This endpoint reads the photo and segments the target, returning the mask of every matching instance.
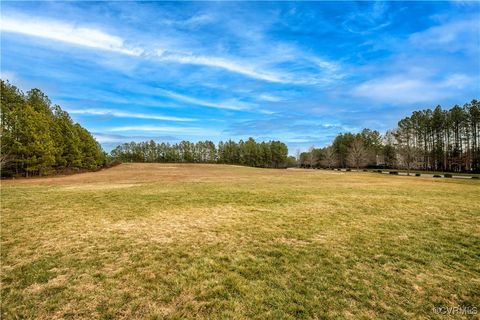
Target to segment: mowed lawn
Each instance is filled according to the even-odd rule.
[[[464,179],[440,179],[319,170],[280,170],[214,165],[142,164],[125,164],[107,170],[64,177],[2,181],[1,244],[1,303],[2,319],[22,318],[43,319],[173,319],[194,318],[217,319],[319,319],[328,318],[367,319],[450,318],[433,312],[434,307],[473,306],[480,310],[480,181]]]

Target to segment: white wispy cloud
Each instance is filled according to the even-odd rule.
[[[464,74],[454,74],[442,79],[431,79],[412,74],[382,77],[365,82],[353,88],[353,95],[370,99],[379,102],[392,103],[413,103],[434,102],[445,97],[454,96],[458,90],[471,84],[474,79]]]
[[[389,9],[389,4],[385,2],[375,1],[369,10],[365,12],[361,11],[354,12],[349,14],[346,19],[342,24],[343,28],[349,32],[356,34],[363,35],[372,34],[370,33],[376,32],[390,25],[391,22],[388,16]]]
[[[105,109],[86,108],[88,109],[67,109],[68,112],[72,114],[95,115],[103,115],[116,117],[127,118],[149,119],[154,120],[174,121],[183,122],[196,121],[197,119],[190,118],[176,117],[160,115],[154,115],[139,113],[124,111]]]
[[[145,135],[128,135],[110,134],[106,133],[92,132],[92,134],[98,142],[103,143],[118,143],[134,141],[145,141],[150,140],[171,142],[169,141],[175,141],[179,140],[178,138],[168,135],[157,136]]]
[[[272,54],[271,58],[267,57],[258,57],[255,62],[250,59],[243,59],[236,57],[227,56],[223,57],[197,55],[160,49],[154,51],[157,60],[185,64],[205,66],[221,69],[246,76],[253,79],[261,80],[275,83],[305,85],[315,85],[331,83],[344,77],[339,65],[321,58],[304,54],[297,51],[295,55],[290,54],[282,56],[276,56]],[[294,71],[291,71],[286,68],[274,68],[279,64],[290,64]],[[311,68],[317,69],[314,73],[310,72],[298,72],[299,70]]]
[[[463,20],[448,22],[434,26],[422,31],[411,34],[409,38],[410,44],[416,47],[427,48],[428,50],[437,49],[448,51],[463,51],[467,50],[474,52],[478,55],[480,51],[478,44],[480,40],[480,23],[477,17],[472,18],[468,17]]]
[[[198,127],[186,127],[166,126],[144,125],[138,125],[136,126],[121,126],[109,128],[103,131],[112,132],[144,132],[149,133],[149,132],[170,134],[185,135],[211,136],[219,135],[219,131]]]
[[[272,82],[282,83],[291,82],[291,81],[280,74],[262,70],[261,67],[252,65],[252,63],[236,61],[232,58],[215,57],[211,56],[189,55],[180,53],[170,52],[163,50],[156,50],[156,53],[159,60],[179,63],[205,66],[223,69],[231,72],[241,74],[256,79]]]
[[[0,25],[0,31],[23,34],[31,36],[40,37],[63,42],[81,46],[111,51],[133,56],[139,56],[144,50],[137,48],[126,47],[124,39],[114,35],[109,34],[97,29],[78,26],[74,24],[52,20],[43,20],[30,17],[10,16],[3,16]]]
[[[162,95],[173,99],[191,104],[196,105],[214,108],[232,110],[247,110],[251,108],[249,104],[242,102],[238,101],[234,99],[221,102],[213,102],[188,96],[174,92],[168,90],[158,89],[158,92]]]
[[[272,115],[276,113],[276,112],[266,109],[262,109],[258,110],[259,113],[267,115]]]
[[[283,98],[276,96],[268,94],[262,94],[257,97],[261,100],[271,102],[278,102],[283,100]]]
[[[186,27],[189,28],[195,28],[195,27],[213,22],[213,18],[210,14],[202,13],[204,14],[193,15],[190,17],[186,19],[163,19],[159,22],[162,24],[170,26],[176,26],[184,28]]]

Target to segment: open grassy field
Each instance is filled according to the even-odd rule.
[[[433,313],[433,307],[480,306],[480,182],[473,180],[439,179],[382,175],[373,173],[312,170],[277,170],[215,165],[124,164],[117,167],[99,172],[60,177],[2,182],[1,250],[2,318],[69,319],[164,319],[197,318],[220,319],[318,319],[329,318],[364,319],[451,318]]]

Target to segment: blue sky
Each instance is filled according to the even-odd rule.
[[[60,105],[93,134],[107,151],[122,142],[152,139],[159,141],[244,139],[251,136],[260,140],[278,139],[288,143],[291,155],[298,149],[327,145],[337,133],[349,131],[356,132],[366,127],[384,132],[414,110],[441,105],[447,108],[480,97],[480,2],[446,2],[60,2],[1,2],[1,76],[24,90],[34,87],[42,89],[54,103]]]

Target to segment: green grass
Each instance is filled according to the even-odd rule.
[[[439,179],[317,170],[275,170],[213,165],[158,165],[127,164],[100,172],[54,178],[2,182],[1,258],[2,302],[2,318],[65,319],[166,319],[196,318],[217,319],[314,319],[325,318],[370,319],[449,318],[432,312],[434,306],[480,306],[480,182],[472,180]]]

